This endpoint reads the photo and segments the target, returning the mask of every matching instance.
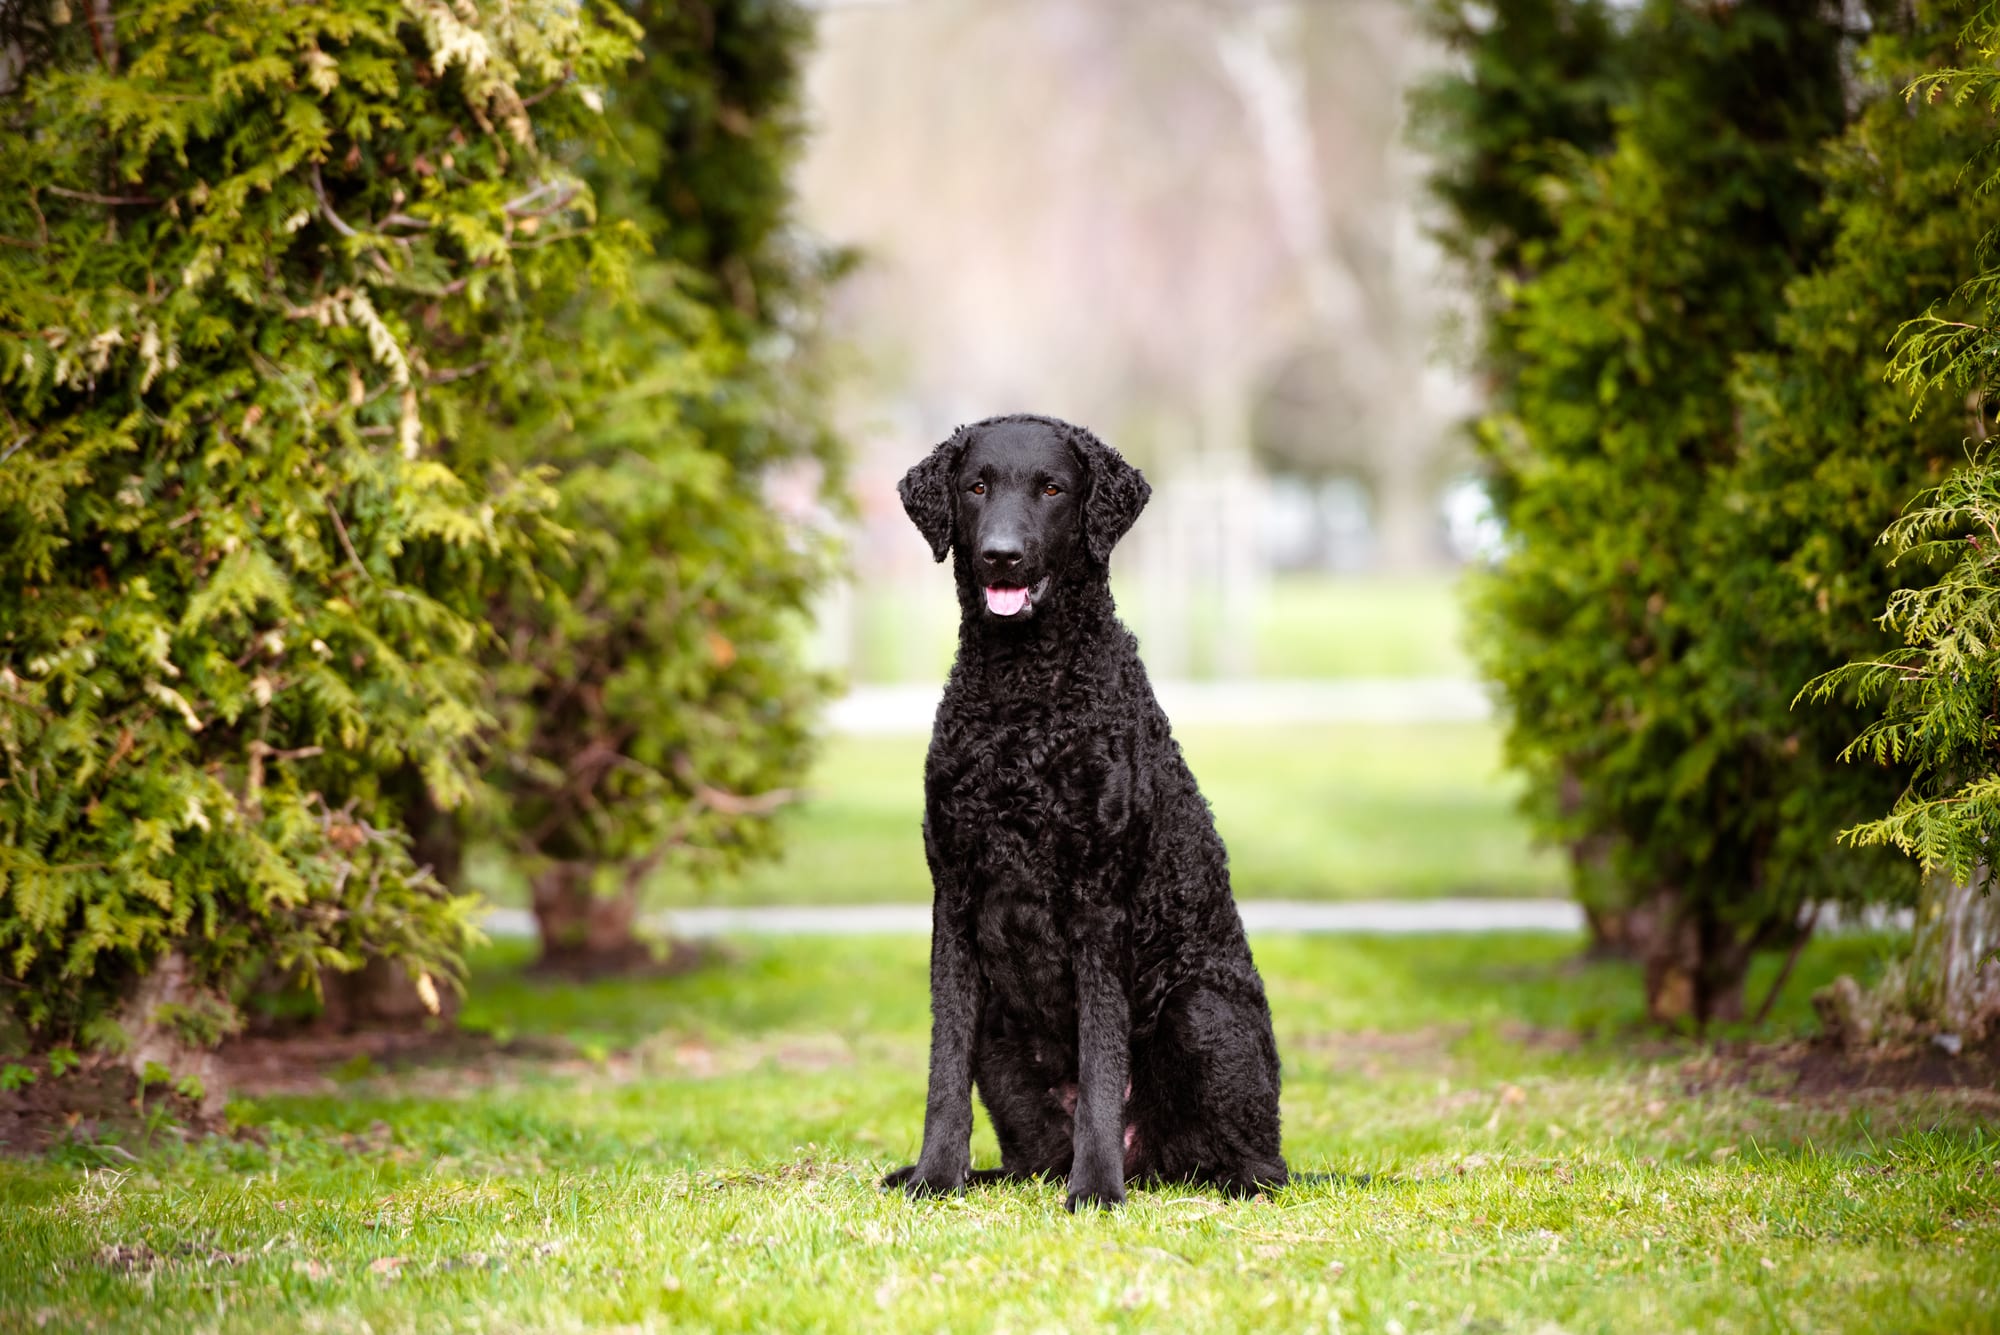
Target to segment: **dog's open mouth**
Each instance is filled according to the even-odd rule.
[[[1011,618],[1031,613],[1035,604],[1046,594],[1050,578],[1046,576],[1032,587],[1001,585],[989,585],[984,588],[987,610],[998,617]]]

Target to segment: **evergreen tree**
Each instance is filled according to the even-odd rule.
[[[1616,11],[1603,0],[1512,0],[1496,5],[1474,0],[1428,0],[1422,15],[1431,34],[1455,58],[1449,68],[1419,84],[1411,99],[1416,138],[1434,157],[1428,187],[1444,213],[1436,237],[1480,288],[1490,333],[1510,287],[1537,272],[1558,226],[1547,187],[1573,169],[1577,156],[1596,156],[1611,147],[1615,109],[1629,98],[1631,74]]]
[[[2000,352],[2000,267],[1995,267],[1994,150],[2000,146],[1999,12],[1966,4],[1938,7],[1933,22],[1968,19],[1959,50],[1943,49],[1909,89],[1917,114],[1896,110],[1951,152],[1929,164],[1931,208],[1958,243],[1942,271],[1908,293],[1908,305],[1931,299],[1928,310],[1899,329],[1890,378],[1913,398],[1914,418],[1969,444],[1971,456],[1938,484],[1918,495],[1881,539],[1916,583],[1891,594],[1882,623],[1898,640],[1816,680],[1807,693],[1821,701],[1855,690],[1881,710],[1847,752],[1864,766],[1907,766],[1909,782],[1843,835],[1853,845],[1895,848],[1919,861],[1921,889],[1912,946],[1869,999],[1850,983],[1818,998],[1835,1028],[1862,1040],[1883,1029],[1915,1028],[1973,1038],[2000,1021],[2000,904],[1991,894],[1991,841],[2000,828],[2000,496],[2000,460],[1993,452],[1996,352]],[[1948,293],[1940,285],[1968,274],[1976,275]]]
[[[1779,708],[1799,683],[1840,660],[1880,657],[1894,644],[1875,616],[1899,587],[1922,575],[1916,563],[1889,564],[1873,541],[1882,522],[1912,493],[1937,484],[1960,452],[1965,418],[1942,400],[1913,415],[1908,395],[1881,375],[1887,337],[1913,308],[1945,297],[1976,261],[1986,220],[1960,203],[1965,164],[1993,135],[1989,117],[1968,105],[1913,116],[1902,92],[1914,79],[1954,62],[1970,0],[1936,0],[1885,17],[1854,60],[1856,114],[1848,130],[1815,160],[1831,234],[1823,259],[1788,288],[1773,350],[1745,362],[1734,385],[1742,445],[1697,540],[1713,554],[1710,602],[1717,614],[1690,658],[1704,685],[1708,711],[1757,762],[1772,797],[1761,808],[1741,804],[1716,819],[1737,821],[1738,838],[1761,841],[1760,877],[1733,904],[1754,910],[1760,898],[1787,906],[1827,901],[1907,903],[1917,884],[1881,851],[1840,845],[1837,832],[1886,808],[1908,778],[1900,764],[1842,765],[1837,758],[1868,717],[1853,689],[1832,693],[1819,708]]]
[[[540,412],[539,369],[563,355],[548,317],[581,282],[615,292],[629,268],[627,238],[592,226],[591,189],[566,163],[603,131],[602,86],[633,51],[629,24],[610,9],[526,0],[484,11],[434,0],[353,0],[317,5],[120,0],[83,7],[53,0],[0,10],[0,930],[0,1011],[41,1039],[77,1033],[115,1043],[108,1017],[139,976],[169,960],[186,993],[167,1010],[208,1037],[229,1022],[231,988],[254,968],[348,969],[372,955],[402,962],[429,994],[455,969],[470,906],[415,864],[399,831],[394,776],[413,770],[427,801],[451,808],[475,788],[473,740],[493,723],[479,658],[489,589],[547,544],[556,496],[547,470],[488,449],[486,423]]]
[[[1578,892],[1588,905],[1640,910],[1651,1007],[1662,1019],[1690,1013],[1699,1023],[1740,1013],[1742,978],[1753,950],[1790,939],[1802,900],[1866,889],[1865,874],[1834,886],[1821,848],[1853,794],[1798,790],[1800,771],[1821,762],[1784,712],[1791,692],[1727,657],[1755,634],[1741,581],[1778,581],[1767,601],[1786,597],[1771,534],[1740,535],[1744,449],[1732,388],[1740,357],[1776,349],[1786,287],[1822,258],[1831,230],[1808,159],[1844,123],[1843,30],[1813,0],[1754,0],[1724,8],[1655,0],[1636,15],[1624,50],[1633,83],[1610,148],[1546,192],[1558,230],[1506,319],[1506,352],[1518,361],[1510,395],[1480,431],[1511,545],[1476,590],[1477,650],[1506,707],[1508,758],[1530,778],[1530,810],[1540,829],[1577,850]]]
[[[546,963],[589,973],[647,959],[632,930],[643,883],[660,867],[707,877],[774,848],[773,814],[795,789],[809,754],[809,719],[826,685],[800,661],[807,600],[829,563],[825,544],[779,513],[766,493],[774,470],[808,468],[826,496],[838,478],[835,444],[811,404],[813,314],[827,262],[789,230],[789,168],[802,140],[798,80],[811,27],[792,0],[731,0],[695,5],[650,0],[628,6],[643,31],[644,59],[611,86],[607,107],[618,141],[587,166],[606,215],[632,224],[651,244],[626,296],[587,288],[566,316],[573,354],[547,372],[564,386],[563,413],[517,432],[513,449],[560,466],[558,519],[574,539],[531,580],[517,581],[496,606],[504,654],[495,679],[509,719],[491,827],[529,870]]]
[[[1449,67],[1418,86],[1411,98],[1416,137],[1432,156],[1429,190],[1441,211],[1433,232],[1476,300],[1473,364],[1481,378],[1488,416],[1469,425],[1485,467],[1484,483],[1501,513],[1510,509],[1516,480],[1494,449],[1478,447],[1479,433],[1515,407],[1524,366],[1520,294],[1559,253],[1558,205],[1571,197],[1564,184],[1610,150],[1616,136],[1616,111],[1633,97],[1632,36],[1617,7],[1602,0],[1508,0],[1495,6],[1472,0],[1429,0],[1423,13],[1431,32],[1455,58]],[[1626,915],[1609,896],[1590,895],[1585,904],[1592,954],[1619,955],[1633,951]],[[1605,839],[1574,834],[1566,846],[1579,879],[1594,877],[1602,867]],[[1574,780],[1565,780],[1562,792],[1575,792]]]

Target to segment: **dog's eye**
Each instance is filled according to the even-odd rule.
[[[986,485],[982,482],[976,482],[970,489],[971,494],[976,495],[984,495],[986,491]]]
[[[1061,494],[1062,488],[1052,482],[1044,486],[1043,491],[1044,495],[1052,497]]]

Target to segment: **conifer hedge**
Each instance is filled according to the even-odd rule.
[[[793,228],[788,171],[804,139],[798,103],[809,16],[790,0],[646,1],[626,6],[640,27],[643,58],[610,88],[606,110],[615,137],[585,168],[604,210],[645,236],[648,249],[620,291],[589,282],[564,317],[574,357],[549,373],[563,388],[563,416],[512,434],[509,450],[559,467],[557,519],[571,537],[529,580],[515,580],[494,613],[501,647],[494,694],[506,703],[506,736],[484,827],[529,874],[546,962],[584,973],[648,961],[632,930],[642,891],[657,870],[707,878],[776,849],[775,815],[796,791],[812,747],[809,725],[829,683],[802,661],[808,598],[831,566],[828,545],[766,495],[775,475],[788,474],[795,503],[826,505],[839,483],[838,452],[817,406],[811,357],[817,296],[836,265]]]
[[[1866,999],[1847,979],[1815,998],[1833,1029],[1852,1041],[1925,1029],[1950,1044],[2000,1027],[2000,901],[1992,893],[1992,847],[2000,828],[2000,460],[1994,446],[2000,339],[2000,271],[1993,259],[2000,218],[1994,206],[1995,150],[2000,148],[2000,10],[1960,3],[1924,10],[1934,34],[1924,67],[1908,85],[1909,110],[1897,108],[1903,133],[1946,149],[1925,160],[1930,208],[1915,234],[1949,232],[1958,244],[1917,293],[1933,300],[1897,330],[1889,379],[1911,396],[1912,418],[1961,437],[1966,455],[1952,472],[1913,499],[1880,539],[1909,583],[1890,594],[1881,622],[1895,641],[1818,678],[1804,694],[1821,703],[1853,691],[1877,712],[1845,755],[1862,767],[1893,767],[1909,779],[1887,802],[1842,834],[1851,845],[1895,848],[1916,860],[1921,878],[1912,944]],[[1963,279],[1948,295],[1938,285]]]
[[[1892,767],[1842,765],[1839,753],[1866,721],[1850,690],[1821,708],[1792,708],[1800,685],[1829,666],[1888,647],[1874,616],[1911,569],[1889,567],[1872,540],[1906,498],[1951,467],[1965,422],[1949,409],[1910,416],[1908,396],[1882,380],[1883,350],[1900,321],[1953,289],[1984,229],[1960,204],[1962,165],[1989,131],[1972,105],[1913,117],[1901,94],[1909,81],[1949,61],[1968,3],[1872,6],[1863,28],[1809,0],[1748,0],[1730,7],[1652,0],[1622,20],[1605,66],[1626,71],[1607,146],[1523,144],[1508,157],[1467,126],[1459,147],[1523,163],[1554,230],[1527,245],[1515,279],[1489,288],[1485,361],[1499,389],[1479,437],[1511,543],[1477,587],[1478,653],[1506,708],[1509,758],[1530,778],[1529,810],[1542,831],[1573,849],[1579,898],[1636,923],[1655,1014],[1708,1020],[1742,1013],[1742,979],[1753,951],[1795,943],[1821,902],[1906,901],[1915,886],[1889,859],[1839,844],[1838,833],[1887,807],[1905,777]],[[1446,216],[1460,253],[1477,255],[1491,220],[1461,207]],[[1573,0],[1554,28],[1602,10]]]
[[[574,355],[560,319],[581,284],[616,292],[633,269],[634,230],[595,224],[591,190],[575,164],[604,138],[604,89],[635,50],[635,27],[613,7],[527,0],[482,8],[439,0],[351,0],[313,5],[132,0],[28,2],[0,10],[0,1009],[29,1034],[116,1040],[107,1019],[136,977],[173,954],[217,1027],[246,971],[352,967],[371,954],[437,978],[453,971],[469,905],[411,860],[390,779],[414,771],[428,799],[450,808],[475,788],[475,741],[497,721],[484,658],[488,600],[548,547],[560,498],[552,473],[491,427],[553,413],[542,372]]]

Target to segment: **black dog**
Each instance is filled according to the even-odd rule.
[[[918,1162],[884,1179],[914,1194],[951,1192],[971,1182],[1066,1174],[1068,1207],[1122,1202],[1127,1179],[1204,1182],[1241,1194],[1288,1180],[1280,1150],[1279,1063],[1266,999],[1231,895],[1224,847],[1143,671],[1135,639],[1114,616],[1107,558],[1151,495],[1143,476],[1088,431],[1051,419],[1019,414],[961,428],[901,481],[902,503],[941,561],[951,551],[963,618],[958,653],[937,715],[926,765],[924,839],[935,891],[931,964],[933,1031],[923,1144]],[[971,1089],[976,1084],[999,1136],[1001,1169],[970,1171]]]

